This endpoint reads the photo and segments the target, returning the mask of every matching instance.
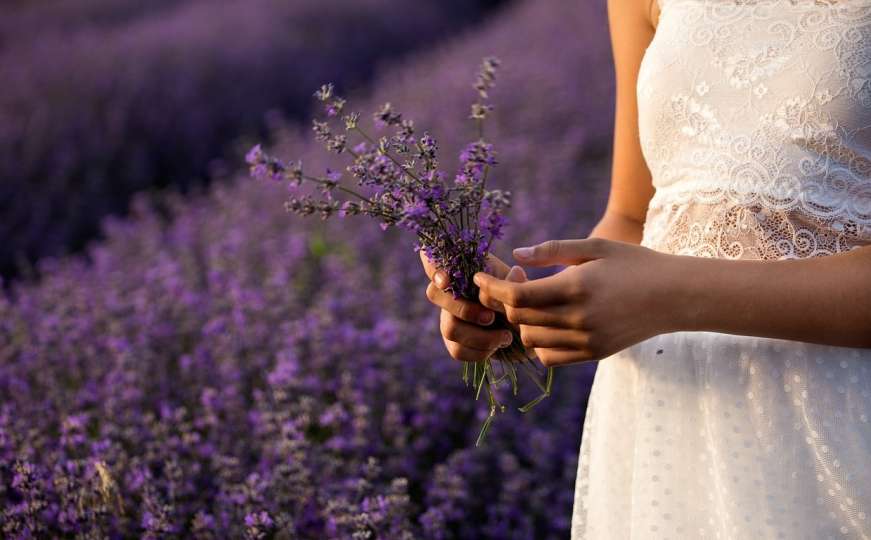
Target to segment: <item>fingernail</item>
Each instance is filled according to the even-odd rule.
[[[508,273],[505,278],[508,281],[518,281],[519,276],[523,275],[523,269],[519,266],[515,265],[510,268]]]
[[[488,325],[494,321],[495,317],[494,312],[490,311],[486,311],[480,313],[478,317],[479,322],[484,325]]]
[[[444,289],[447,285],[447,281],[446,278],[442,272],[437,272],[434,276],[434,281],[436,285],[440,288]]]
[[[513,250],[513,255],[518,259],[528,259],[532,257],[534,249],[531,247],[521,247]]]
[[[508,347],[513,341],[513,336],[512,334],[508,332],[504,332],[502,338],[502,340],[500,346],[502,348]]]
[[[473,281],[476,285],[480,286],[481,285],[481,281],[479,277],[479,273],[476,273],[473,277]]]

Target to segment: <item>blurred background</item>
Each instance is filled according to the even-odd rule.
[[[317,169],[333,162],[312,136],[313,91],[330,81],[371,127],[371,113],[386,101],[437,139],[443,170],[454,171],[459,150],[476,136],[468,114],[475,76],[484,55],[501,58],[487,131],[500,161],[489,183],[515,193],[506,237],[493,251],[506,260],[512,246],[588,234],[605,207],[610,166],[614,82],[604,1],[534,0],[418,0],[292,0],[44,0],[4,3],[0,17],[0,454],[0,536],[15,538],[66,536],[241,538],[567,538],[582,422],[595,364],[559,369],[553,397],[526,415],[511,410],[498,418],[483,448],[473,446],[486,409],[460,381],[461,367],[445,353],[411,238],[367,222],[306,220],[283,211],[284,187],[250,181],[241,156],[256,142]]]
[[[266,0],[156,0],[148,2],[129,0],[47,0],[15,3],[0,18],[0,174],[0,272],[8,278],[43,256],[77,251],[98,234],[102,216],[125,213],[132,194],[174,186],[183,192],[206,183],[212,176],[234,169],[233,143],[246,135],[266,136],[270,117],[305,121],[313,89],[329,78],[342,92],[363,88],[384,61],[397,61],[480,22],[486,14],[505,2],[498,0],[431,0],[417,3],[413,17],[397,1],[367,0],[322,2]]]

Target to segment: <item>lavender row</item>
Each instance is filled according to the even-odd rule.
[[[200,0],[152,0],[146,3],[129,0],[80,0],[73,2],[62,0],[44,0],[36,3],[23,0],[12,0],[4,5],[4,15],[0,20],[0,50],[27,42],[39,39],[47,34],[67,33],[89,27],[110,27],[114,25],[129,23],[146,16],[162,16],[168,9],[173,9],[182,4]],[[33,31],[38,28],[38,32]]]
[[[473,448],[486,408],[476,406],[459,380],[460,365],[448,358],[438,334],[436,310],[426,301],[420,261],[399,233],[342,221],[325,223],[288,217],[277,202],[287,194],[280,185],[253,183],[242,172],[238,181],[215,185],[208,194],[188,199],[171,197],[160,212],[140,198],[130,219],[106,221],[106,240],[90,249],[90,263],[81,258],[42,261],[41,283],[19,283],[0,303],[0,535],[13,538],[72,536],[232,538],[451,538],[546,539],[567,537],[582,418],[594,366],[566,367],[558,376],[553,396],[526,415],[506,413],[493,427],[483,448]],[[491,53],[503,59],[488,136],[500,151],[498,172],[488,182],[515,193],[506,239],[493,249],[501,257],[512,246],[553,237],[582,236],[592,227],[605,203],[610,135],[612,77],[603,6],[557,0],[519,4],[479,31],[383,74],[370,96],[351,95],[348,100],[364,111],[390,100],[439,138],[443,156],[456,155],[472,132],[464,118],[473,91],[468,84],[480,58]],[[301,156],[311,168],[326,167],[321,150],[299,126],[276,133],[281,154]]]
[[[219,4],[200,0],[159,0],[145,9],[142,2],[91,0],[13,8],[0,25],[0,194],[0,275],[10,275],[18,261],[79,249],[97,233],[100,217],[125,211],[133,192],[173,185],[185,190],[220,172],[220,157],[233,154],[232,142],[242,134],[262,133],[273,109],[297,118],[306,111],[312,88],[325,79],[335,80],[340,87],[354,87],[367,80],[377,62],[428,45],[476,21],[493,0],[418,2],[412,14],[397,0],[341,0],[337,2],[264,0],[228,0]]]

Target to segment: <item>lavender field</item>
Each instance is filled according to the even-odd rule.
[[[274,117],[305,118],[312,89],[329,77],[340,87],[355,88],[369,80],[381,60],[401,57],[474,24],[500,0],[429,0],[416,3],[414,18],[403,13],[400,0],[344,0],[324,3],[312,0],[224,0],[218,6],[204,0],[85,0],[81,1],[49,0],[5,9],[0,20],[0,206],[0,275],[10,276],[38,257],[76,251],[97,234],[100,217],[125,211],[132,193],[171,186],[187,191],[233,169],[233,144],[242,136],[263,135]]]
[[[104,238],[79,256],[39,258],[39,279],[16,279],[0,298],[0,536],[11,538],[153,538],[554,539],[568,536],[581,425],[595,364],[558,369],[553,396],[525,415],[511,411],[499,417],[482,448],[473,446],[486,409],[460,381],[461,365],[448,357],[438,333],[437,312],[424,295],[426,279],[407,236],[353,219],[324,223],[287,214],[281,203],[287,191],[280,185],[252,181],[243,168],[231,168],[203,193],[150,195],[141,189],[174,182],[166,170],[136,158],[139,143],[126,127],[122,137],[81,142],[83,148],[137,170],[130,175],[108,166],[94,174],[93,189],[73,195],[84,205],[121,174],[119,190],[138,191],[129,216],[104,219]],[[604,3],[561,0],[519,0],[435,44],[421,42],[416,54],[395,56],[367,85],[351,83],[358,58],[342,57],[342,46],[305,53],[276,33],[238,38],[220,61],[254,64],[273,54],[291,63],[320,61],[285,94],[266,79],[232,80],[300,101],[329,79],[347,84],[350,105],[367,112],[388,101],[438,138],[441,155],[453,159],[474,133],[467,113],[479,59],[494,54],[504,61],[492,97],[497,110],[487,129],[500,161],[489,182],[515,193],[506,235],[493,250],[507,260],[511,247],[552,238],[585,236],[599,218],[607,195],[613,107],[613,78]],[[256,123],[259,108],[223,94],[200,111],[189,108],[201,94],[183,87],[166,131],[154,132],[157,141],[168,141],[167,164],[179,155],[210,151],[197,134]],[[271,151],[301,157],[313,169],[326,165],[324,151],[312,139],[308,122],[293,117],[270,124]],[[29,207],[22,176],[4,196],[29,210],[27,216],[54,215],[47,200]],[[45,147],[32,155],[53,157],[39,167],[71,166],[78,159]],[[68,230],[61,216],[32,237],[52,243]],[[88,122],[54,120],[39,129],[89,133]],[[0,55],[13,54],[16,26],[0,24]],[[134,100],[119,105],[121,124],[137,114],[149,115]],[[197,10],[206,3],[163,0],[158,9]],[[159,30],[123,33],[119,40],[161,40]],[[122,10],[107,14],[101,25],[110,26],[134,16]],[[239,15],[256,19],[262,1],[245,3]],[[65,173],[32,173],[59,187]],[[196,86],[204,82],[188,80],[183,62],[174,82]],[[0,132],[0,164],[19,151],[4,149]],[[318,25],[343,25],[341,17],[328,17]],[[217,67],[208,76],[220,79],[231,67]],[[194,54],[184,62],[207,62]],[[239,121],[215,117],[219,110]]]

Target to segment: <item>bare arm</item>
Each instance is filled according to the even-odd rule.
[[[636,91],[638,70],[646,48],[655,34],[655,18],[659,14],[650,12],[656,5],[655,0],[608,0],[609,27],[615,68],[616,88],[613,158],[609,199],[604,215],[589,236],[640,244],[648,203],[654,192],[650,173],[642,154],[639,137]]]
[[[681,284],[674,311],[682,329],[699,330],[785,339],[841,346],[871,347],[871,247],[867,246],[844,253],[806,259],[769,261],[757,260],[733,260],[681,257],[680,274],[674,279]]]

